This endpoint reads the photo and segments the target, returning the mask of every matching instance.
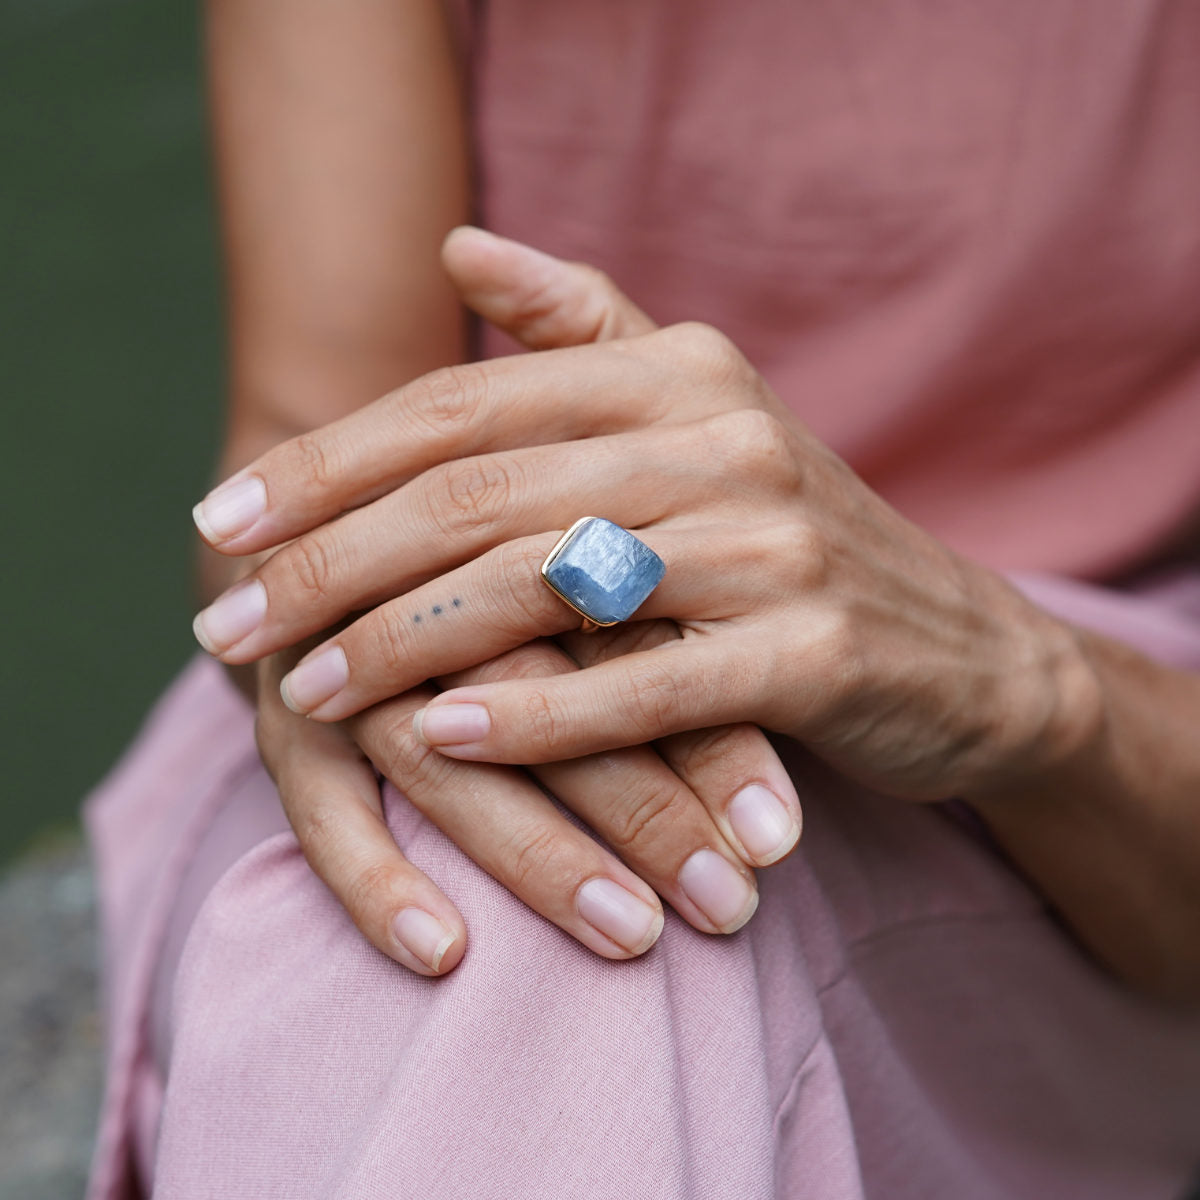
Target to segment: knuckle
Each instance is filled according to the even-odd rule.
[[[291,452],[295,459],[295,465],[306,487],[322,492],[335,489],[342,473],[329,435],[313,430],[299,435],[291,442]]]
[[[536,631],[552,632],[570,626],[570,609],[541,581],[540,568],[546,556],[546,548],[531,540],[501,544],[488,558],[489,593],[496,607],[494,619],[498,626],[525,642]]]
[[[575,345],[595,340],[604,316],[594,291],[589,268],[584,264],[570,264],[570,271],[565,278],[557,272],[534,283],[518,298],[512,317],[516,331],[528,345]]]
[[[591,292],[603,294],[609,296],[616,293],[617,289],[609,274],[593,264],[581,261],[575,261],[571,265],[577,273],[581,283]]]
[[[704,424],[704,434],[708,441],[708,451],[724,471],[749,477],[755,480],[790,478],[792,473],[790,441],[787,429],[778,417],[761,409],[740,408],[713,416]]]
[[[680,768],[688,779],[692,779],[717,774],[726,775],[731,764],[737,764],[752,739],[765,744],[764,736],[750,725],[726,725],[700,731],[688,737],[687,743],[679,755]]]
[[[754,373],[743,354],[729,337],[713,326],[700,322],[686,322],[672,327],[670,332],[680,354],[685,357],[694,370],[722,384],[742,381]]]
[[[512,316],[513,323],[520,329],[539,326],[556,315],[562,304],[560,288],[556,281],[543,278],[525,289],[515,300]]]
[[[663,785],[642,790],[626,804],[618,807],[617,814],[609,828],[605,830],[605,838],[616,851],[623,856],[634,852],[657,840],[661,830],[670,831],[683,812],[682,794],[678,789]]]
[[[439,436],[460,434],[475,424],[485,404],[488,390],[488,374],[480,364],[464,364],[435,370],[408,387],[405,398],[410,413]]]
[[[392,863],[376,861],[364,866],[358,867],[341,890],[342,898],[346,908],[359,926],[364,929],[374,925],[373,915],[379,911],[381,903],[386,904],[393,892],[397,873]]]
[[[337,575],[336,561],[332,548],[319,536],[310,535],[299,538],[281,551],[281,565],[285,566],[301,589],[313,598],[326,599],[334,589]]]
[[[405,716],[378,720],[364,721],[363,739],[364,745],[377,765],[396,787],[403,789],[410,786],[418,772],[419,765],[415,760],[419,758],[419,752],[426,749],[413,735],[411,717]]]
[[[795,584],[807,595],[814,595],[827,587],[833,574],[836,555],[835,548],[824,534],[808,522],[798,522],[776,533],[780,544],[773,548],[775,552],[784,555],[781,561],[790,562],[795,574]]]
[[[484,457],[450,462],[439,467],[429,500],[432,516],[445,531],[454,535],[483,530],[494,525],[508,513],[511,500],[516,489],[516,467],[499,456],[491,455]]]
[[[412,711],[406,705],[401,712],[391,711],[396,706],[384,704],[356,719],[356,736],[364,750],[386,778],[416,805],[415,792],[421,784],[437,781],[451,769],[450,761],[416,739],[412,726]]]
[[[419,670],[417,679],[409,679],[414,670],[414,651],[403,620],[393,604],[380,608],[363,620],[370,631],[368,655],[382,670],[397,692],[421,682]]]
[[[647,740],[653,740],[672,732],[685,710],[683,687],[672,670],[662,665],[647,660],[633,668],[629,682],[629,689],[625,702],[630,705]]]
[[[519,892],[530,889],[556,873],[555,866],[562,849],[561,836],[551,829],[543,829],[525,837],[517,846],[508,871],[515,890]]]
[[[415,737],[412,730],[412,718],[406,713],[402,716],[367,718],[361,720],[359,728],[362,743],[376,764],[395,786],[403,790],[420,776],[422,755],[427,749]]]
[[[315,865],[327,862],[331,851],[336,850],[343,825],[340,814],[335,807],[327,803],[317,803],[300,807],[288,816],[306,857]]]
[[[559,732],[559,724],[546,695],[539,689],[534,689],[521,702],[521,728],[524,741],[530,752],[541,757],[553,758],[557,751]]]
[[[767,521],[747,529],[732,551],[732,563],[739,571],[761,575],[765,574],[779,581],[780,586],[811,599],[830,585],[843,552],[833,543],[825,532],[803,519],[789,517],[783,520]]]
[[[535,576],[539,574],[542,563],[546,557],[547,549],[534,540],[526,539],[519,541],[505,543],[498,548],[493,556],[496,569],[508,577],[510,573],[532,572]]]
[[[582,342],[595,342],[606,341],[614,336],[619,293],[617,288],[608,274],[593,265],[585,263],[574,263],[577,285],[578,327],[578,340]]]

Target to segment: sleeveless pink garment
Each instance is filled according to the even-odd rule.
[[[290,1200],[381,1197],[800,1198],[807,1200],[1172,1200],[1200,1169],[1200,1025],[1131,995],[1094,966],[969,823],[862,792],[784,743],[806,811],[805,840],[789,861],[763,873],[760,913],[734,938],[706,938],[671,917],[659,947],[632,964],[599,961],[513,900],[392,791],[386,809],[400,845],[461,907],[472,941],[463,966],[440,982],[413,977],[368,947],[304,863],[254,751],[250,712],[207,660],[186,670],[87,810],[103,887],[112,1063],[89,1197],[278,1197]],[[789,405],[901,510],[975,559],[1012,573],[1040,604],[1185,669],[1200,670],[1200,567],[1183,556],[1200,500],[1200,5],[1132,0],[726,0],[495,0],[462,14],[470,49],[482,219],[496,230],[604,267],[659,320],[706,319],[733,336]],[[1121,590],[1106,582],[1166,559],[1175,565]]]

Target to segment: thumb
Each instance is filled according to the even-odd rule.
[[[604,273],[588,265],[563,261],[527,246],[471,226],[462,226],[450,232],[442,247],[442,263],[466,304],[475,312],[532,349],[561,348],[650,333],[658,326],[617,288]]]

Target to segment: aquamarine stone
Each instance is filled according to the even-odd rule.
[[[666,567],[659,556],[632,534],[608,520],[592,517],[581,520],[570,532],[564,542],[542,567],[542,574],[551,587],[588,618],[599,625],[610,625],[628,619],[642,604],[662,579]]]

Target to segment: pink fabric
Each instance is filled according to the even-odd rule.
[[[967,555],[999,568],[1100,577],[1124,570],[1174,533],[1200,508],[1200,330],[1200,70],[1200,5],[1139,0],[947,0],[937,3],[686,0],[508,0],[486,4],[475,81],[484,216],[493,228],[560,254],[601,264],[661,322],[701,318],[730,333],[792,408],[901,511]]]
[[[672,918],[659,946],[634,964],[603,963],[527,912],[390,791],[386,810],[397,840],[461,907],[472,934],[467,959],[444,981],[414,978],[369,948],[304,864],[254,752],[251,715],[210,662],[195,662],[168,693],[134,748],[88,806],[104,901],[112,1064],[89,1198],[288,1197],[763,1198],[930,1200],[1169,1200],[1200,1163],[1200,1027],[1133,997],[1095,968],[969,822],[862,793],[785,745],[807,813],[802,849],[762,877],[763,903],[752,925],[731,939],[704,938]],[[482,213],[492,227],[604,266],[660,319],[705,318],[729,332],[796,410],[902,510],[977,559],[1013,571],[1036,602],[1187,669],[1200,669],[1200,573],[1185,571],[1133,593],[1079,583],[1156,559],[1200,506],[1200,397],[1196,281],[1200,276],[1200,6],[1139,1],[955,0],[935,4],[797,4],[790,0],[499,0],[468,6]]]
[[[439,881],[463,911],[472,934],[469,955],[455,974],[435,983],[412,976],[367,946],[306,866],[290,833],[207,851],[199,821],[149,824],[131,797],[153,795],[196,814],[232,813],[251,832],[277,802],[254,754],[247,710],[212,663],[197,660],[164,701],[145,738],[88,809],[103,865],[135,845],[160,878],[147,889],[164,902],[125,913],[125,958],[140,965],[113,978],[118,1047],[91,1197],[136,1196],[135,1175],[155,1180],[154,1196],[357,1197],[804,1197],[1165,1199],[1179,1196],[1200,1156],[1200,1025],[1135,998],[1098,971],[983,841],[938,811],[874,797],[833,778],[795,746],[782,746],[807,810],[803,850],[762,877],[763,903],[752,925],[731,939],[705,938],[671,917],[661,945],[634,964],[603,963],[525,910],[391,792],[388,820],[405,852]],[[163,945],[172,882],[196,869],[195,854],[230,863],[191,923],[170,1017],[164,1102],[151,1021],[154,952]],[[1039,584],[1067,616],[1079,585]],[[1086,592],[1113,631],[1119,600]],[[1140,599],[1132,626],[1147,628],[1147,599]],[[1186,652],[1200,662],[1200,626]]]

